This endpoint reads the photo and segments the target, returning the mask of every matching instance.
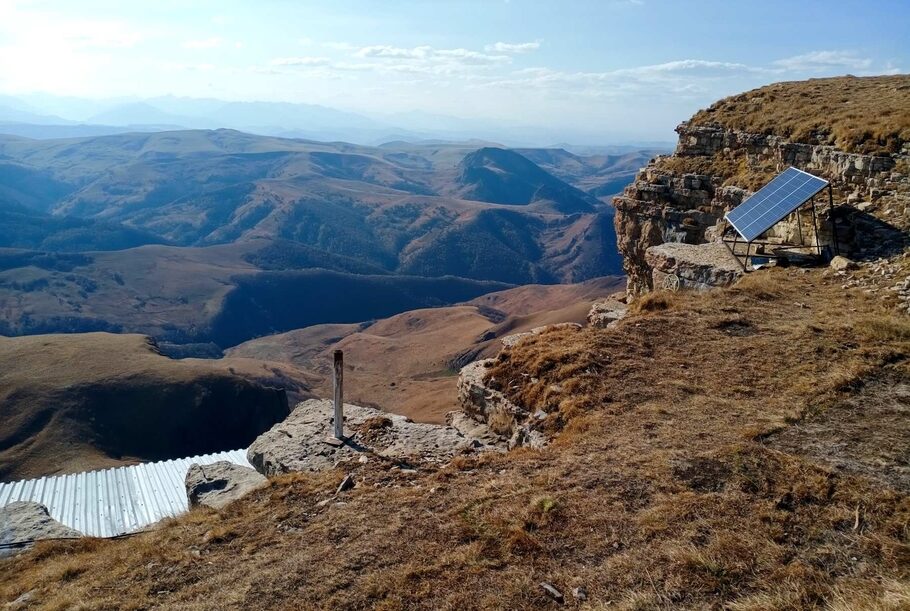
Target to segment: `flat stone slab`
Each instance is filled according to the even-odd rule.
[[[344,405],[344,443],[340,445],[326,443],[332,437],[334,407],[332,401],[315,399],[298,404],[288,418],[257,438],[248,450],[248,460],[261,474],[270,475],[291,472],[319,471],[329,469],[341,461],[373,455],[395,460],[436,463],[445,463],[457,454],[487,447],[483,441],[468,437],[452,426],[417,423],[405,417],[370,408],[348,404]]]
[[[28,501],[17,501],[0,508],[0,544],[24,544],[21,548],[0,549],[0,557],[20,551],[35,541],[46,539],[69,538],[77,538],[85,536],[80,532],[65,526],[50,516],[46,507],[39,503]]]
[[[723,243],[690,244],[670,242],[648,248],[645,254],[646,263],[651,267],[653,286],[656,290],[664,288],[685,288],[701,290],[718,287],[729,286],[742,276],[743,271],[737,260]]]
[[[259,488],[264,487],[268,483],[268,479],[253,469],[226,461],[221,461],[206,465],[192,464],[188,470],[185,480],[187,495],[190,507],[202,505],[217,509],[222,509],[232,502]]]

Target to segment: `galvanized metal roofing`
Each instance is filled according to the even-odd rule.
[[[250,467],[245,449],[225,452],[95,471],[25,480],[0,484],[0,507],[16,501],[33,501],[45,505],[54,519],[89,536],[110,537],[137,531],[164,518],[178,515],[188,510],[188,501],[184,484],[187,471],[193,463],[204,465],[222,461]]]

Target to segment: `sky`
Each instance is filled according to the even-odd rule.
[[[681,1],[645,0],[339,0],[173,1],[118,0],[34,1],[0,0],[0,94],[47,93],[95,98],[177,96],[312,103],[405,122],[419,122],[421,112],[510,125],[540,126],[571,139],[589,135],[671,141],[675,125],[716,99],[776,81],[848,74],[860,75],[910,72],[910,1],[852,2],[834,0],[793,2],[728,0]]]

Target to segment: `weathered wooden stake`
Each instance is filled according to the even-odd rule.
[[[343,439],[343,350],[334,350],[334,376],[333,380],[334,386],[334,437],[337,439]]]

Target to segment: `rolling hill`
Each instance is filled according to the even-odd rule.
[[[110,223],[136,231],[133,242],[194,246],[227,244],[258,238],[282,239],[394,273],[457,276],[511,282],[577,281],[618,271],[619,262],[609,238],[598,230],[612,214],[612,208],[549,173],[515,151],[489,147],[471,150],[459,145],[369,147],[255,136],[229,130],[206,130],[118,135],[66,140],[34,140],[0,136],[0,209],[25,208],[55,216]],[[476,261],[491,252],[515,261],[514,269],[505,270]],[[84,241],[49,240],[54,250],[84,251]],[[565,254],[556,265],[543,255],[555,247]],[[453,241],[459,244],[456,255],[441,259]],[[565,233],[572,233],[574,243],[557,245]]]
[[[592,302],[623,290],[624,280],[611,276],[569,285],[530,285],[492,292],[453,306],[415,309],[377,320],[346,324],[320,324],[250,340],[227,350],[225,361],[235,362],[239,359],[282,364],[291,379],[298,379],[317,395],[329,396],[331,389],[333,351],[340,348],[345,352],[347,393],[353,403],[375,406],[425,422],[443,422],[447,412],[457,409],[457,370],[469,361],[494,355],[500,350],[502,337],[552,323],[573,322],[584,323]]]
[[[669,149],[647,149],[608,154],[579,155],[562,148],[537,148],[535,149],[516,149],[517,152],[551,174],[596,197],[605,198],[622,192],[623,188],[631,182],[640,168],[646,165],[650,159],[659,154],[669,152]]]
[[[594,211],[597,204],[596,200],[548,173],[526,157],[514,151],[492,147],[485,147],[465,156],[458,166],[460,193],[464,198],[510,205],[523,205],[541,201],[553,202],[555,209],[568,214]]]
[[[379,147],[260,136],[225,129],[125,134],[55,140],[0,136],[0,250],[0,271],[0,333],[9,335],[89,331],[148,333],[164,344],[215,344],[222,349],[254,337],[314,324],[356,322],[421,307],[446,305],[516,284],[575,282],[618,273],[620,266],[612,224],[613,208],[575,184],[594,184],[589,164],[608,163],[556,151],[524,150],[524,154],[485,143],[391,142]],[[340,303],[327,298],[319,283],[353,294],[371,293],[373,299]],[[561,173],[561,179],[531,160],[532,156]]]

